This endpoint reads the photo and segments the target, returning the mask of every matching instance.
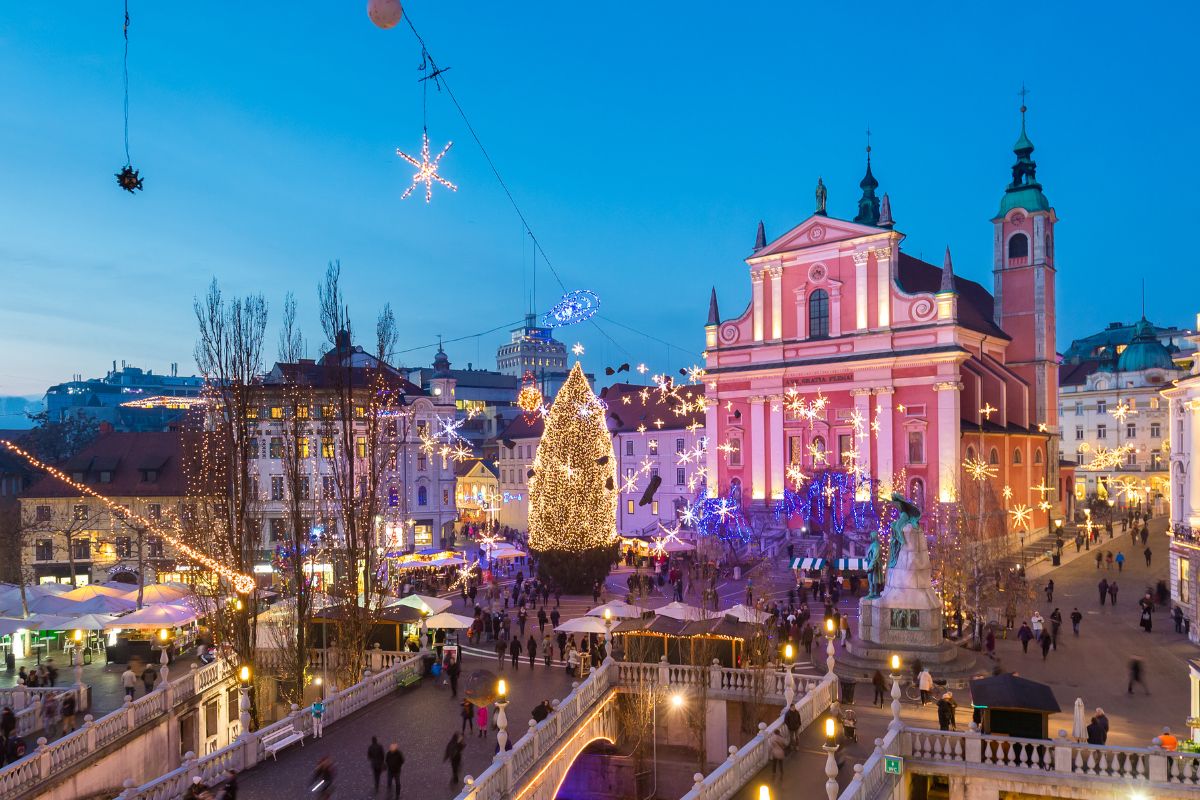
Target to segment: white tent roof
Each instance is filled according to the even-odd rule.
[[[119,598],[125,596],[125,591],[115,588],[94,584],[89,584],[72,589],[60,596],[66,599],[77,601],[87,601],[99,596],[115,597]]]
[[[607,628],[604,620],[596,617],[587,616],[583,616],[566,621],[555,628],[556,631],[568,633],[592,633],[601,634],[606,633]]]
[[[101,594],[90,599],[75,603],[71,608],[64,609],[65,613],[88,614],[92,613],[107,614],[112,614],[128,612],[136,608],[136,602],[120,597],[113,597]]]
[[[0,617],[0,636],[10,635],[18,630],[36,630],[40,628],[40,622],[35,618],[25,619]]]
[[[97,631],[102,630],[110,623],[117,618],[114,615],[89,613],[75,618],[67,620],[64,624],[64,630],[82,630]]]
[[[156,604],[147,606],[130,614],[117,618],[106,626],[105,630],[114,628],[127,629],[155,629],[181,626],[195,621],[197,617],[196,613],[190,608],[184,605],[164,604]]]
[[[685,621],[691,621],[712,618],[720,615],[715,613],[709,612],[699,607],[689,605],[676,601],[659,608],[654,609],[657,614]]]
[[[618,599],[595,607],[586,612],[588,616],[600,617],[603,618],[605,610],[608,610],[614,619],[636,618],[641,616],[646,609],[636,605],[630,604]]]
[[[70,621],[70,616],[63,616],[45,613],[33,614],[25,620],[26,623],[35,622],[38,630],[66,630],[66,622]],[[31,625],[29,627],[35,627]]]
[[[754,623],[764,623],[769,619],[770,615],[764,612],[743,604],[738,604],[728,609],[725,609],[722,613],[726,615],[731,615],[743,622]]]
[[[470,627],[473,623],[473,618],[447,612],[442,612],[429,617],[426,621],[426,627],[432,629],[465,629]]]
[[[453,601],[442,598],[417,594],[411,594],[402,598],[389,600],[385,603],[385,607],[404,606],[410,607],[427,614],[438,614],[450,608]]]
[[[163,603],[176,603],[189,596],[191,592],[185,588],[179,588],[162,584],[151,584],[141,587],[143,605]],[[137,586],[121,595],[125,598],[136,603],[139,591]]]

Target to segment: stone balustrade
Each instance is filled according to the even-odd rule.
[[[166,713],[170,708],[231,677],[237,664],[226,660],[219,660],[202,668],[193,667],[188,674],[161,684],[155,691],[136,700],[127,699],[123,706],[96,720],[86,714],[83,726],[53,742],[41,738],[25,757],[0,769],[0,797],[15,797],[30,790],[39,783],[89,759],[100,749],[137,731],[140,727]]]
[[[293,705],[291,713],[283,719],[256,731],[244,732],[234,743],[197,759],[194,753],[187,754],[182,766],[140,786],[127,785],[118,800],[178,800],[191,787],[193,778],[200,777],[207,785],[219,781],[226,770],[240,771],[252,767],[267,756],[262,744],[263,738],[286,728],[310,735],[312,722],[311,709]],[[398,685],[422,670],[422,659],[420,653],[408,653],[404,660],[395,659],[389,667],[377,673],[369,674],[352,686],[331,693],[325,700],[324,722],[327,727],[368,705],[393,693]]]

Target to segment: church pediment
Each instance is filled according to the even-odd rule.
[[[893,232],[889,230],[819,215],[813,215],[783,235],[770,242],[763,248],[755,252],[746,260],[753,262],[759,259],[810,248],[826,246],[834,242],[845,241],[874,236],[890,236]]]

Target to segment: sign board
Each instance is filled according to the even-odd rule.
[[[901,775],[903,771],[903,758],[899,756],[884,755],[884,774]]]

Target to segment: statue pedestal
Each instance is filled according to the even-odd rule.
[[[943,678],[952,683],[977,675],[976,655],[943,638],[943,611],[941,599],[932,589],[930,561],[924,533],[914,526],[904,530],[905,542],[894,565],[888,569],[885,588],[879,597],[861,599],[858,636],[850,641],[846,652],[837,656],[835,670],[844,679],[870,679],[877,669],[887,675],[890,671],[889,660],[894,653],[901,656],[906,674],[916,660],[928,667],[935,678]]]

